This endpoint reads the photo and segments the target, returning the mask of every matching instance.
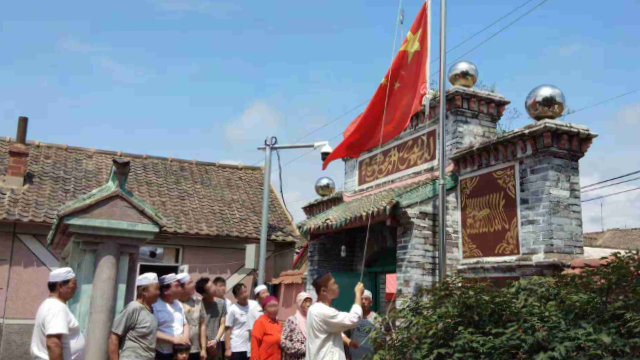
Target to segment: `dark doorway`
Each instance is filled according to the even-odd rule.
[[[140,264],[139,269],[139,274],[144,274],[142,273],[151,272],[156,273],[158,277],[172,273],[177,273],[179,266],[177,265],[171,265],[149,264]]]

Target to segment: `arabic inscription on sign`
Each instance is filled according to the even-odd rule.
[[[460,197],[462,228],[462,240],[463,258],[469,258],[507,256],[519,254],[519,231],[518,227],[515,166],[511,166],[479,175],[466,178],[460,181]]]
[[[359,187],[377,180],[397,173],[429,162],[435,160],[436,156],[435,148],[436,144],[436,130],[432,129],[424,134],[412,138],[359,161],[358,166],[358,181]]]

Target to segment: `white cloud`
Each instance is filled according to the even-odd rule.
[[[131,64],[126,64],[116,59],[113,49],[107,46],[93,44],[68,37],[59,39],[57,46],[58,51],[73,54],[77,56],[86,58],[86,61],[90,63],[101,73],[111,78],[115,83],[124,84],[136,84],[143,83],[154,76],[154,72],[146,68]]]
[[[242,165],[242,162],[240,161],[228,159],[225,159],[220,161],[221,164],[234,165]]]
[[[111,77],[114,82],[125,84],[134,84],[143,83],[154,75],[148,70],[131,65],[120,63],[109,57],[101,57],[95,61],[100,69],[106,74]]]
[[[248,106],[238,118],[227,123],[225,127],[225,133],[227,141],[236,146],[246,145],[247,146],[255,145],[256,147],[264,143],[264,139],[268,136],[276,134],[279,126],[283,118],[281,112],[263,100],[256,100]]]
[[[575,54],[579,52],[582,48],[583,47],[581,43],[570,43],[572,44],[568,44],[561,46],[556,50],[558,55],[565,56],[570,56]]]
[[[98,53],[108,51],[107,47],[100,46],[80,41],[72,38],[67,37],[59,40],[57,44],[57,48],[61,51],[72,53],[79,53],[83,54]]]
[[[195,13],[206,14],[221,18],[227,17],[240,10],[240,6],[236,2],[226,1],[196,0],[151,0],[151,2],[158,10],[173,13]]]

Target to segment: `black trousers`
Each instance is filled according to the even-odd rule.
[[[200,357],[200,352],[193,352],[189,354],[189,360],[198,360],[202,359]]]
[[[230,360],[248,360],[247,352],[246,351],[244,352],[232,352],[232,354]]]

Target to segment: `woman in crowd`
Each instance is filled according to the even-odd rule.
[[[284,326],[282,334],[282,341],[281,345],[283,354],[283,360],[304,360],[306,353],[306,323],[307,311],[312,303],[312,298],[307,292],[302,292],[297,295],[296,299],[297,309],[296,314],[288,318]]]
[[[261,305],[264,310],[264,314],[259,317],[255,322],[251,334],[251,360],[281,360],[281,352],[280,345],[281,341],[282,325],[276,318],[278,311],[278,300],[273,296],[268,296],[263,300]]]

